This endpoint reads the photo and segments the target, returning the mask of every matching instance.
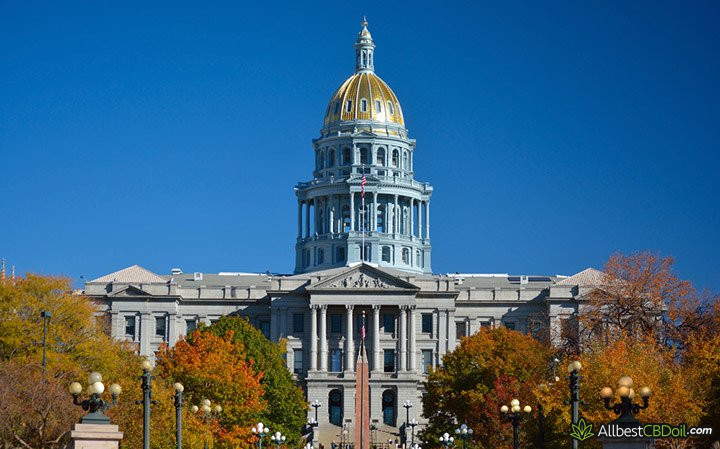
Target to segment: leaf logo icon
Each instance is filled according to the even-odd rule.
[[[570,436],[578,440],[579,441],[583,441],[595,435],[592,431],[593,425],[592,423],[587,423],[582,417],[577,424],[571,424],[571,429]]]

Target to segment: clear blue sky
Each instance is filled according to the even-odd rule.
[[[572,274],[589,266],[600,267],[611,253],[649,249],[677,257],[677,273],[701,286],[720,291],[720,189],[718,180],[720,121],[720,1],[695,1],[495,2],[284,2],[50,2],[2,1],[0,13],[0,254],[19,270],[91,278],[137,263],[162,274],[177,266],[187,271],[292,271],[296,230],[295,182],[310,179],[313,159],[311,141],[318,133],[329,96],[353,70],[353,45],[363,13],[367,15],[376,45],[376,70],[399,96],[412,137],[417,138],[416,176],[435,185],[432,206],[433,271],[537,274]]]

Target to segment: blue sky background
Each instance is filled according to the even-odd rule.
[[[297,220],[293,184],[310,178],[313,160],[310,139],[317,137],[328,98],[354,68],[354,42],[362,15],[366,13],[376,45],[376,69],[400,98],[411,135],[417,139],[416,176],[435,185],[432,210],[433,271],[541,274],[572,274],[589,266],[600,267],[611,253],[649,249],[677,257],[677,273],[703,287],[720,290],[720,191],[718,177],[720,124],[720,1],[492,2],[156,2],[88,2],[84,3],[4,1],[0,6],[0,254],[19,270],[91,278],[137,263],[162,274],[177,266],[187,271],[292,271]]]

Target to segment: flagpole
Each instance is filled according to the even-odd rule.
[[[360,449],[369,449],[364,447],[364,400],[365,372],[364,372],[366,363],[360,363],[360,368],[363,373],[360,373],[362,377],[360,382],[361,386],[361,392],[360,405],[361,409],[360,416]],[[361,344],[360,353],[363,358],[363,361],[365,362],[364,358],[365,324],[365,312],[363,309],[362,314],[362,327]]]
[[[361,240],[362,244],[361,249],[361,260],[364,264],[365,260],[365,247],[364,243],[365,239],[365,213],[366,215],[365,207],[365,203],[364,186],[366,181],[364,163],[362,166],[362,171],[363,175],[361,183],[361,203],[362,211],[361,215],[362,219],[361,224],[361,230],[362,236]]]

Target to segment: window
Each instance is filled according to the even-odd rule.
[[[384,349],[384,372],[395,372],[395,353],[394,349]]]
[[[504,325],[507,329],[511,330],[515,330],[516,328],[516,324],[513,322],[505,322]]]
[[[156,323],[155,330],[155,335],[159,337],[165,338],[166,336],[166,320],[165,316],[161,316],[163,317],[156,317],[155,319]]]
[[[265,337],[269,339],[270,337],[270,321],[268,320],[261,320],[259,323],[260,327],[259,325],[261,331]]]
[[[332,349],[330,352],[330,372],[342,372],[342,351],[339,349]]]
[[[135,316],[127,316],[129,317],[125,317],[125,335],[129,337],[134,339],[135,338],[136,322]]]
[[[388,333],[394,333],[395,329],[395,318],[394,314],[386,313],[387,314],[383,314],[383,327],[385,332]]]
[[[350,209],[348,205],[344,205],[342,208],[342,214],[343,232],[349,232],[350,230],[350,226],[351,222],[350,217]]]
[[[323,264],[324,262],[324,250],[322,249],[318,249],[317,254],[317,258],[316,265]]]
[[[361,148],[360,151],[360,162],[363,164],[370,164],[371,162],[369,155],[369,152],[367,148]]]
[[[375,108],[377,113],[381,113],[382,111],[382,104],[380,100],[376,100],[375,103]]]
[[[188,335],[192,333],[197,327],[197,323],[196,319],[190,319],[186,320],[186,335]]]
[[[293,371],[294,373],[299,375],[303,373],[303,353],[302,349],[294,349],[293,352],[294,356],[293,367]]]
[[[385,149],[381,147],[377,150],[376,160],[376,164],[380,166],[386,166]]]
[[[305,332],[304,331],[304,314],[300,313],[297,313],[293,314],[293,332],[296,334]]]
[[[389,426],[396,426],[395,400],[395,395],[394,391],[390,390],[385,390],[382,395],[382,405],[383,423]]]
[[[335,150],[331,150],[329,154],[329,167],[335,166],[336,162],[335,154]]]
[[[456,338],[459,339],[467,336],[466,329],[466,325],[465,321],[457,321],[456,324]]]
[[[377,223],[376,228],[378,232],[383,233],[385,228],[384,224],[385,222],[385,206],[379,205],[377,208]],[[388,249],[388,258],[389,256],[389,247]]]
[[[367,100],[363,98],[360,103],[360,108],[362,112],[367,112]]]
[[[399,162],[399,154],[398,150],[393,150],[392,155],[392,166],[397,167]]]
[[[348,148],[344,148],[343,151],[343,158],[342,163],[343,165],[347,165],[351,164],[351,150]]]
[[[340,109],[340,103],[338,100],[335,104],[334,111],[334,115],[337,115],[339,113]]]
[[[343,414],[343,401],[342,394],[341,390],[337,389],[332,389],[329,394],[329,419],[330,423],[338,426],[342,426]]]
[[[489,321],[481,321],[480,324],[481,328],[490,328],[491,326],[491,322]]]
[[[406,170],[409,170],[408,154],[409,153],[405,152],[403,154],[403,166],[402,168]]]
[[[338,314],[331,314],[330,317],[330,332],[333,333],[341,333],[342,331],[342,315]]]
[[[345,248],[343,247],[338,247],[337,250],[337,262],[341,262],[345,261]]]
[[[325,152],[321,151],[319,152],[318,153],[318,158],[317,165],[319,170],[325,169],[324,168],[324,160],[325,158],[324,153]]]
[[[346,107],[346,112],[351,112],[352,108],[352,100],[347,100]]]
[[[422,258],[420,250],[416,250],[416,265],[417,267],[421,267],[422,265]]]
[[[389,246],[383,246],[382,249],[382,261],[385,262],[391,262],[391,250]],[[382,229],[379,225],[378,230],[380,232],[382,232]]]
[[[402,251],[402,262],[407,265],[410,263],[410,252],[408,248],[403,248]]]
[[[433,321],[433,317],[432,314],[426,313],[421,315],[422,327],[422,333],[432,334]]]
[[[433,364],[433,351],[431,350],[427,350],[423,349],[422,352],[422,362],[423,364],[422,369],[422,373],[424,374],[428,374],[432,368]]]
[[[392,102],[388,101],[387,104],[390,115],[393,115],[394,113],[394,108]]]

